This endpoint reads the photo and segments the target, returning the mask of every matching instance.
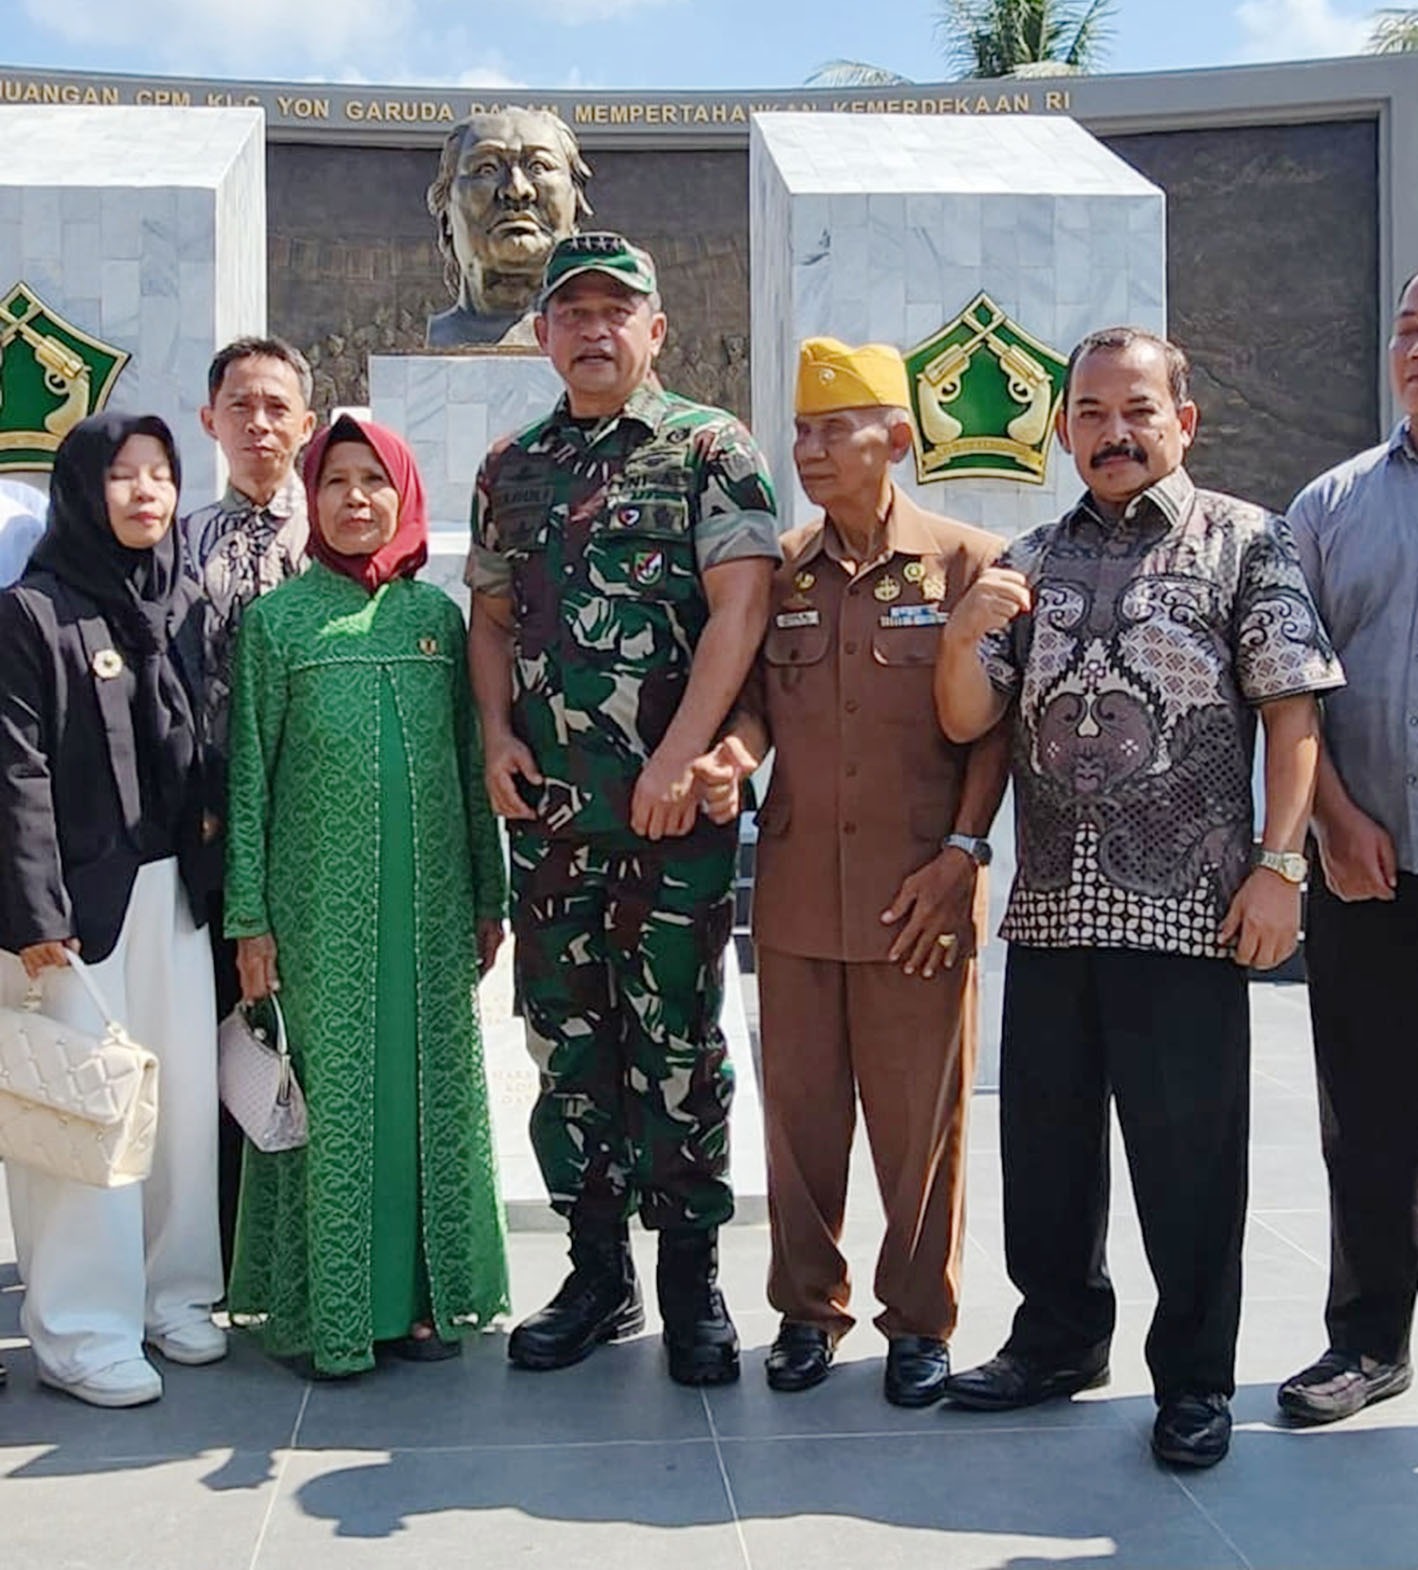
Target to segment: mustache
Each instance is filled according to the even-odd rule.
[[[1128,442],[1112,443],[1096,451],[1090,459],[1090,466],[1095,468],[1111,458],[1122,457],[1140,463],[1146,463],[1146,454],[1138,444]]]

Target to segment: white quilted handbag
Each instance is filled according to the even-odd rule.
[[[56,1176],[100,1187],[116,1187],[145,1179],[151,1170],[158,1115],[158,1058],[127,1036],[79,956],[68,951],[68,961],[107,1024],[101,1039],[41,1013],[41,989],[33,983],[22,1008],[0,1008],[0,1158]]]
[[[275,1020],[275,1041],[273,1045],[265,1028],[252,1022],[250,1005],[240,1004],[219,1026],[218,1084],[221,1100],[256,1148],[264,1153],[277,1153],[305,1146],[309,1135],[306,1104],[291,1062],[283,1015],[275,995],[265,1000]]]

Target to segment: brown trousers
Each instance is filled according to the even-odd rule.
[[[956,1323],[963,1235],[965,1131],[977,1046],[977,989],[974,962],[939,973],[929,982],[884,962],[843,962],[790,955],[760,946],[757,952],[772,1253],[768,1300],[784,1318],[820,1326],[836,1338],[851,1328],[849,1268],[839,1249],[859,1093],[887,1224],[875,1274],[875,1295],[885,1308],[874,1322],[886,1337],[913,1333],[947,1340]]]

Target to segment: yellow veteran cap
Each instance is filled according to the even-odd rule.
[[[868,344],[853,348],[833,338],[817,337],[802,341],[795,398],[795,414],[816,414],[851,408],[880,406],[909,409],[910,403],[905,365],[898,350],[886,344]]]

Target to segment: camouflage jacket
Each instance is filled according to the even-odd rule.
[[[701,574],[733,558],[780,557],[773,488],[764,458],[746,428],[730,414],[683,399],[646,382],[617,415],[591,425],[573,420],[564,397],[548,418],[494,444],[481,466],[475,490],[467,581],[475,592],[512,597],[516,631],[512,726],[535,756],[545,784],[526,788],[544,832],[560,837],[627,836],[634,781],[678,709],[708,612]]]

